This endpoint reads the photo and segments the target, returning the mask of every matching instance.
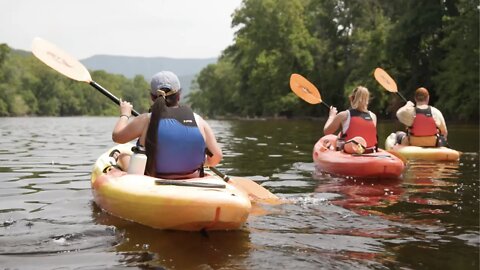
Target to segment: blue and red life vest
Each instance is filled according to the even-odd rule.
[[[206,146],[205,141],[196,123],[193,111],[188,106],[179,106],[177,107],[165,107],[166,111],[161,114],[158,127],[157,136],[156,161],[156,174],[163,175],[188,174],[202,168],[205,160],[205,150]]]
[[[376,127],[371,116],[369,112],[364,112],[354,109],[349,109],[350,117],[350,121],[347,130],[343,133],[341,137],[346,141],[347,141],[357,136],[363,137],[367,143],[367,148],[372,148],[377,147],[377,132]]]

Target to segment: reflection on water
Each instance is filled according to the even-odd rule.
[[[317,187],[316,192],[328,192],[341,194],[341,197],[331,201],[333,204],[338,205],[351,210],[361,215],[381,214],[380,208],[385,208],[399,202],[404,191],[400,179],[372,180],[367,180],[345,179],[341,178],[335,181],[330,181],[326,184],[322,184]],[[322,180],[322,176],[316,175],[317,179]]]
[[[130,222],[121,219],[110,215],[102,211],[92,202],[92,215],[94,222],[111,227],[115,230],[117,237],[116,243],[114,247],[116,252],[121,256],[120,262],[129,266],[138,266],[161,267],[183,269],[192,269],[196,267],[208,266],[214,268],[218,268],[227,266],[230,268],[237,263],[233,258],[245,256],[249,250],[249,232],[244,230],[229,232],[210,232],[206,233],[190,232],[166,231],[158,230]]]
[[[331,201],[335,204],[352,210],[361,215],[368,215],[372,214],[385,215],[388,213],[390,208],[395,208],[397,204],[404,204],[403,208],[408,205],[409,209],[408,214],[415,216],[417,211],[434,214],[444,213],[443,210],[434,206],[452,206],[456,203],[447,199],[454,196],[455,188],[458,184],[451,180],[458,178],[459,168],[459,162],[454,162],[446,163],[426,161],[410,161],[407,166],[406,172],[402,179],[361,180],[340,178],[338,181],[333,181],[328,176],[326,181],[321,174],[315,174],[315,177],[325,183],[318,186],[315,192],[333,192],[342,194],[342,197]],[[393,215],[390,219],[396,219]]]
[[[475,269],[478,265],[478,257],[462,258],[451,256],[468,253],[478,256],[478,249],[480,242],[478,231],[478,208],[479,204],[478,195],[478,176],[469,178],[477,173],[478,157],[476,153],[465,155],[460,162],[451,162],[409,161],[403,180],[389,180],[372,182],[349,179],[338,179],[321,176],[315,176],[322,182],[315,191],[323,193],[328,192],[338,193],[342,196],[331,199],[331,203],[351,210],[360,215],[381,217],[383,221],[396,222],[389,227],[390,237],[382,236],[385,240],[386,249],[396,254],[397,258],[384,258],[384,264],[392,267],[398,264],[391,261],[406,261],[414,268],[419,267],[423,269],[426,265],[433,269]],[[434,256],[433,260],[420,256],[417,252]],[[467,245],[460,244],[461,240],[466,240]],[[444,255],[449,261],[443,260],[440,254]],[[471,164],[468,160],[475,161]],[[374,235],[379,231],[375,230]]]
[[[250,216],[244,229],[238,231],[201,233],[166,231],[157,230],[114,217],[98,209],[92,200],[89,179],[92,166],[97,157],[112,145],[109,134],[117,118],[99,117],[79,117],[75,118],[0,118],[0,223],[0,265],[7,269],[115,269],[122,267],[145,269],[417,269],[479,269],[479,217],[478,126],[451,126],[450,144],[465,152],[460,161],[447,163],[409,162],[403,179],[368,182],[315,174],[311,156],[313,145],[321,135],[323,123],[312,121],[209,121],[216,133],[226,158],[218,168],[227,174],[250,177],[289,202],[281,205],[257,205],[255,213]],[[387,134],[395,128],[390,124],[380,124],[380,134]]]

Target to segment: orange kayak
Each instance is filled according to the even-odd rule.
[[[114,147],[99,157],[94,166],[91,178],[92,193],[96,204],[105,211],[115,216],[151,227],[159,229],[166,229],[190,231],[211,230],[233,230],[240,229],[248,218],[251,208],[251,204],[248,194],[225,182],[219,176],[211,175],[200,178],[181,180],[170,180],[151,177],[143,175],[129,174],[110,165],[111,161],[109,155],[112,151],[117,150],[122,153],[131,153],[132,144],[123,144]]]
[[[405,165],[402,160],[387,151],[380,149],[378,152],[366,154],[348,154],[342,151],[337,151],[335,150],[337,138],[335,135],[327,135],[319,139],[319,140],[315,145],[313,151],[313,159],[317,170],[334,175],[345,176],[355,178],[363,178],[367,179],[376,178],[399,178],[404,171]]]

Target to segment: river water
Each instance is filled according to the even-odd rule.
[[[480,226],[479,211],[479,127],[474,125],[449,125],[449,144],[464,153],[459,162],[410,162],[401,179],[370,182],[334,177],[315,172],[311,154],[314,143],[322,134],[323,122],[304,120],[261,120],[209,121],[222,146],[225,157],[218,169],[230,175],[250,177],[289,203],[278,205],[261,205],[252,213],[243,229],[238,231],[200,233],[157,230],[111,216],[98,209],[92,199],[89,179],[92,166],[98,156],[112,146],[110,133],[117,118],[111,117],[67,117],[63,118],[0,118],[0,269],[290,269],[479,269]],[[399,126],[393,123],[380,123],[379,136],[382,140]]]

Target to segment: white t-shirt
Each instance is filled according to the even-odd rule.
[[[408,127],[412,127],[416,113],[415,112],[415,108],[414,103],[410,101],[406,104],[397,111],[396,115],[399,121]],[[440,130],[441,134],[447,135],[447,130],[445,122],[443,115],[439,110],[432,106],[431,107],[432,116],[434,120],[436,125]],[[421,109],[427,109],[429,105],[419,105],[418,108]]]

